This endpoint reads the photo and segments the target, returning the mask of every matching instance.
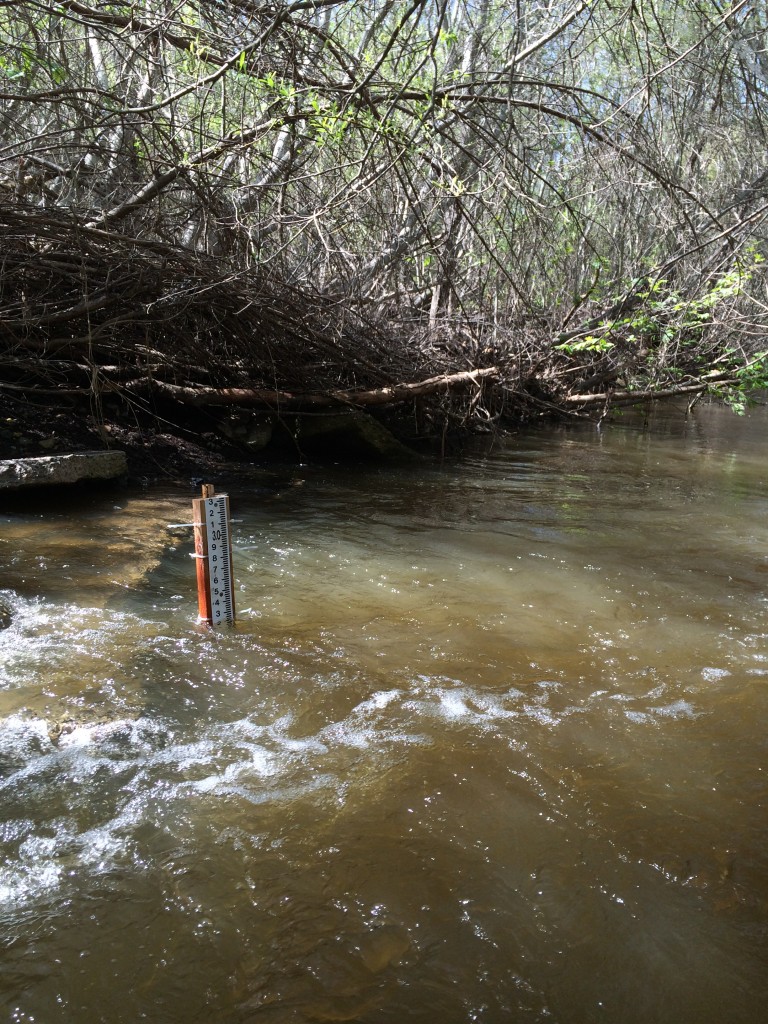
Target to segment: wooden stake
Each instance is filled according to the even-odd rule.
[[[195,555],[197,579],[198,601],[199,620],[212,625],[212,617],[210,578],[204,499],[214,495],[214,485],[202,484],[202,497],[193,499],[193,516]]]

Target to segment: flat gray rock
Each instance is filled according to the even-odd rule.
[[[54,486],[86,480],[104,480],[117,478],[127,473],[126,453],[119,451],[93,451],[0,461],[0,490],[13,490],[34,486]]]

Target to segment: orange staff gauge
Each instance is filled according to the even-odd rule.
[[[227,494],[215,495],[213,485],[202,484],[202,497],[193,500],[193,518],[197,575],[199,620],[214,625],[235,622],[234,584],[232,564],[229,499]]]

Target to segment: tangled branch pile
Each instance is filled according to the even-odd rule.
[[[0,228],[5,242],[0,286],[5,372],[49,374],[79,370],[112,382],[121,381],[240,386],[308,391],[348,387],[376,387],[427,364],[418,354],[412,365],[403,366],[403,354],[379,325],[374,325],[349,308],[292,286],[257,268],[231,271],[213,256],[161,242],[84,227],[57,214],[0,205]]]
[[[404,338],[345,304],[280,281],[255,267],[231,272],[212,256],[158,241],[142,240],[82,224],[60,215],[18,205],[0,205],[0,223],[4,244],[0,284],[0,328],[3,340],[0,387],[8,392],[55,399],[117,395],[129,400],[158,396],[193,405],[241,404],[278,410],[388,404],[416,397],[439,397],[456,387],[502,376],[489,357],[500,354],[489,348],[483,358],[467,344],[447,346],[428,333]]]
[[[456,388],[461,418],[573,409],[646,395],[728,388],[736,399],[766,382],[768,171],[768,62],[763,44],[768,24],[766,3],[545,0],[513,5],[497,0],[223,0],[169,5],[158,0],[103,5],[7,1],[0,19],[0,203],[6,251],[0,275],[0,378],[6,394],[75,391],[173,396],[178,401],[250,394],[348,402],[378,390],[378,400],[401,401],[417,385],[423,398]]]

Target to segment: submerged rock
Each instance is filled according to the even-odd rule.
[[[147,731],[142,719],[129,717],[117,718],[101,717],[90,720],[86,717],[81,720],[70,718],[60,720],[28,716],[24,711],[4,717],[0,716],[0,775],[11,773],[18,770],[38,758],[69,747],[101,747],[113,751],[141,740],[144,736],[153,734],[154,730]]]
[[[71,719],[51,722],[48,726],[48,735],[52,744],[59,747],[74,746],[82,746],[102,743],[110,741],[130,741],[136,726],[136,720],[124,718],[115,720],[103,719],[90,722]]]
[[[15,490],[28,487],[70,484],[84,480],[105,480],[119,478],[127,473],[126,454],[121,451],[92,451],[75,453],[15,459],[0,461],[0,490]]]
[[[7,628],[10,626],[12,619],[12,614],[9,606],[0,596],[0,630]]]
[[[389,925],[385,924],[374,928],[363,937],[358,946],[360,958],[369,971],[375,974],[396,963],[406,955],[411,947],[410,936],[405,928],[395,925]]]

